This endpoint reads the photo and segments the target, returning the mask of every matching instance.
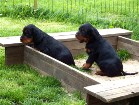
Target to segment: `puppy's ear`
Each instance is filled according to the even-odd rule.
[[[24,27],[23,31],[22,36],[27,36],[25,37],[32,38],[33,37],[32,34],[31,30],[26,27]]]
[[[31,35],[32,32],[30,31],[33,31],[27,28],[23,31],[26,33]]]
[[[93,39],[91,40],[98,40],[102,37],[101,36],[96,28],[92,27],[90,36],[89,37]]]
[[[97,29],[93,27],[92,29],[94,34],[99,35],[100,35]]]
[[[33,37],[34,42],[38,43],[41,42],[44,36],[44,32],[38,28],[39,27],[34,26],[32,31]]]
[[[79,32],[85,37],[92,40],[93,41],[97,40],[101,37],[99,33],[95,27],[93,27],[90,23],[86,23],[82,25],[81,25],[79,29]]]
[[[90,35],[91,37],[92,25],[88,23],[86,23],[84,24],[79,27],[79,31],[84,37],[88,38]]]

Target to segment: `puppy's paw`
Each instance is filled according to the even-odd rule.
[[[82,68],[85,69],[89,69],[91,66],[92,65],[88,63],[84,63],[86,64],[83,64]]]
[[[94,74],[102,76],[106,76],[106,74],[105,73],[101,71],[98,71]]]
[[[88,53],[92,52],[91,51],[91,50],[87,48],[84,50]]]

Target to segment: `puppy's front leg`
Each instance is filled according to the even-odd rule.
[[[84,69],[89,69],[92,65],[93,64],[88,63],[84,63],[82,67]]]

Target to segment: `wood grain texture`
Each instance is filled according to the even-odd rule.
[[[24,46],[20,45],[22,46],[20,46],[6,47],[5,50],[5,64],[9,65],[16,64],[22,64],[24,60]]]
[[[28,64],[29,65],[30,65],[35,68],[39,71],[41,70],[42,71],[56,78],[62,82],[62,83],[72,87],[73,88],[80,91],[84,91],[84,87],[89,85],[98,84],[98,82],[94,80],[91,76],[69,66],[51,57],[36,50],[28,46],[26,46],[24,52],[24,63]]]
[[[111,28],[109,29],[98,29],[98,30],[101,36],[102,35],[104,37],[110,37],[119,36],[130,37],[132,33],[133,32],[125,29],[117,28]],[[1,37],[0,40],[0,46],[7,47],[12,46],[16,46],[23,45],[20,41],[20,36],[13,36],[9,37]],[[51,33],[47,33],[56,39],[62,41],[67,41],[76,40],[75,35],[77,31],[73,31],[71,32],[67,32]]]
[[[139,41],[137,41],[127,38],[120,36],[119,35],[118,39],[117,49],[121,50],[119,49],[124,49],[128,51],[132,56],[133,54],[133,58],[135,55],[138,59],[139,57]]]
[[[99,99],[106,103],[109,103],[122,100],[137,96],[139,95],[139,77],[134,77],[132,78],[126,79],[114,81],[112,82],[108,82],[104,84],[103,83],[101,84],[94,85],[86,87],[85,86],[85,90],[87,91],[87,93],[97,98],[98,99]]]

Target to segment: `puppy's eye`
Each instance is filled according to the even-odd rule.
[[[25,35],[29,38],[32,38],[32,35],[29,34]]]
[[[27,37],[29,38],[32,38],[32,35],[26,33],[26,34],[23,35]]]

